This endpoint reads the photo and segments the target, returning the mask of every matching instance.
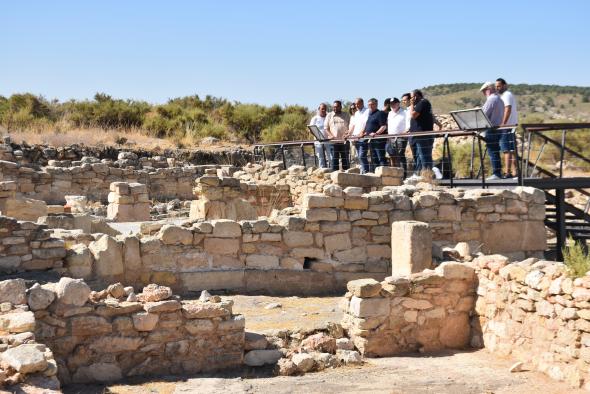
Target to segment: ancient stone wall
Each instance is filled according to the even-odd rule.
[[[17,187],[15,191],[18,196],[28,197],[44,201],[50,204],[65,204],[65,195],[79,195],[86,196],[90,200],[106,202],[108,196],[110,184],[115,181],[134,182],[146,184],[149,190],[150,197],[155,200],[164,201],[177,198],[191,201],[193,194],[192,190],[195,179],[203,175],[205,169],[210,167],[187,166],[183,167],[150,169],[118,168],[110,166],[104,163],[89,163],[65,168],[48,166],[38,171],[31,168],[7,161],[0,161],[0,180],[9,181],[15,181]]]
[[[358,350],[366,356],[390,356],[406,352],[421,351],[433,351],[448,348],[459,349],[467,347],[470,342],[470,316],[475,300],[476,279],[475,270],[466,264],[451,262],[445,262],[434,270],[430,270],[404,277],[388,277],[381,283],[365,279],[349,282],[348,292],[343,300],[343,307],[345,314],[342,324]]]
[[[477,290],[476,315],[472,320],[473,332],[472,346],[483,347],[490,351],[503,356],[511,356],[524,363],[522,369],[542,371],[554,379],[567,382],[574,387],[590,387],[590,277],[586,275],[576,279],[567,275],[566,267],[561,263],[530,259],[510,264],[505,256],[482,256],[474,261],[478,270],[479,284]]]
[[[279,185],[269,184],[258,184],[252,181],[244,182],[234,177],[219,177],[215,174],[208,174],[197,179],[194,194],[197,199],[191,202],[190,219],[208,219],[254,220],[262,216],[270,216],[273,209],[282,209],[292,205],[290,186],[286,184]]]
[[[24,281],[20,279],[0,282],[0,303],[20,304],[18,311],[0,315],[0,332],[5,328],[10,332],[34,332],[34,339],[51,349],[47,358],[54,358],[58,368],[53,370],[53,376],[57,372],[61,384],[114,381],[127,377],[160,374],[181,374],[230,368],[241,365],[244,351],[244,316],[232,314],[232,302],[215,296],[203,301],[182,301],[173,295],[170,289],[162,286],[152,285],[145,287],[142,293],[136,295],[131,288],[125,288],[120,284],[115,284],[100,292],[92,292],[83,281],[64,277],[57,283],[31,287],[25,295]],[[20,292],[6,287],[20,287]]]
[[[196,222],[190,227],[170,225],[150,225],[149,235],[110,237],[106,235],[95,235],[93,242],[69,247],[65,267],[73,276],[108,281],[121,281],[127,284],[142,285],[154,282],[168,285],[181,292],[217,289],[280,294],[315,294],[340,292],[349,280],[369,277],[381,280],[391,273],[391,222],[419,217],[423,218],[428,211],[434,239],[444,243],[474,240],[482,244],[484,249],[496,252],[512,251],[512,245],[504,240],[504,223],[524,230],[514,242],[524,251],[516,254],[540,254],[545,248],[544,226],[542,220],[527,220],[529,213],[508,214],[506,223],[498,212],[516,206],[526,212],[541,204],[535,202],[537,191],[533,189],[519,189],[515,192],[467,192],[458,197],[448,193],[435,191],[418,192],[402,188],[393,188],[364,194],[360,188],[349,187],[343,191],[338,185],[326,186],[326,194],[309,194],[305,196],[302,215],[280,215],[265,219],[238,222],[226,219]],[[527,226],[540,231],[527,234]],[[454,212],[453,220],[449,221],[448,211]]]
[[[63,259],[66,255],[66,252],[63,240],[52,238],[46,226],[24,221],[18,221],[12,218],[0,216],[0,273],[4,274],[9,273],[27,271],[53,269],[60,269],[63,265]]]

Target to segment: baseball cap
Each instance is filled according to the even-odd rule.
[[[486,89],[495,87],[494,83],[493,83],[489,81],[487,82],[486,82],[481,86],[480,91],[484,91]]]

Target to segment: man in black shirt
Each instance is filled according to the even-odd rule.
[[[424,98],[422,92],[416,89],[411,94],[411,104],[409,108],[409,113],[411,120],[410,132],[425,131],[432,131],[434,127],[434,117],[432,113],[432,107],[429,101]],[[416,145],[416,151],[418,158],[418,164],[415,170],[416,175],[419,175],[420,171],[426,169],[432,169],[432,152],[434,137],[430,136],[412,137]]]
[[[375,137],[384,135],[387,130],[387,115],[385,112],[378,110],[378,104],[377,99],[372,98],[368,101],[369,113],[365,127],[364,136]],[[371,163],[369,171],[374,172],[375,168],[379,166],[387,166],[385,151],[386,139],[382,138],[370,140],[369,144],[371,153]]]

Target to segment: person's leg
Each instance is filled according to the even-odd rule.
[[[350,156],[349,147],[350,146],[349,142],[346,142],[342,144],[342,150],[343,148],[342,155],[342,168],[344,171],[350,168],[349,160],[349,154]]]
[[[332,157],[331,164],[332,171],[338,171],[339,169],[339,158],[341,154],[341,145],[343,144],[335,143],[337,144],[333,144],[332,149],[333,147],[333,153]]]
[[[414,138],[413,137],[410,141],[410,146],[414,162],[413,171],[414,174],[418,174],[420,171],[420,162],[416,142],[418,141]]]
[[[432,138],[427,138],[420,142],[420,147],[421,151],[419,157],[420,155],[421,165],[422,169],[432,169],[433,163],[432,155],[432,151],[434,139]]]
[[[322,143],[316,141],[314,144],[316,154],[320,168],[326,168],[326,158],[324,155],[324,148],[322,144]]]
[[[486,147],[490,160],[492,168],[492,174],[498,177],[502,176],[501,166],[500,149],[499,141],[501,136],[494,130],[488,130],[485,137],[486,143]]]
[[[407,144],[407,140],[405,139],[401,139],[397,141],[397,146],[396,153],[398,157],[399,162],[404,171],[404,179],[407,175],[407,160],[405,154]]]
[[[333,154],[333,144],[328,142],[325,142],[324,144],[323,142],[324,150],[326,153],[326,168],[328,168],[331,166]]]
[[[361,165],[361,173],[368,173],[370,169],[369,165],[368,156],[368,144],[366,140],[360,140],[362,141],[358,141],[356,146],[357,148],[359,158]]]
[[[380,162],[381,167],[382,166],[387,166],[388,164],[387,158],[386,155],[386,146],[387,140],[383,139],[380,139],[378,145],[378,150]]]
[[[375,139],[376,140],[371,140],[369,144],[370,144],[371,158],[370,172],[374,172],[377,167],[385,165],[382,156],[384,153],[384,148],[382,145],[383,140]]]

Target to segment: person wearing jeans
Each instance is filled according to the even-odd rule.
[[[331,139],[338,141],[344,140],[345,136],[349,129],[350,117],[348,113],[342,111],[342,104],[340,100],[336,100],[333,104],[333,111],[328,114],[326,118],[324,127],[326,135]],[[349,167],[349,155],[347,142],[332,142],[333,152],[330,166],[334,172],[340,170],[340,159],[342,162],[342,169],[346,171]]]
[[[429,101],[423,97],[423,93],[417,89],[411,92],[408,114],[411,118],[410,132],[429,131],[433,130],[435,121],[432,112],[432,107]],[[434,138],[429,136],[412,137],[410,144],[414,144],[413,153],[415,148],[416,157],[417,157],[415,168],[415,176],[419,176],[422,170],[432,169],[432,151]]]
[[[379,110],[377,99],[372,98],[368,101],[369,113],[363,134],[364,136],[377,137],[385,135],[387,128],[387,114],[384,112]],[[371,153],[371,164],[369,168],[369,172],[374,172],[375,168],[379,166],[387,166],[385,151],[386,139],[382,138],[378,138],[376,139],[371,139],[368,143]]]
[[[504,112],[504,104],[501,98],[496,92],[495,85],[491,82],[485,82],[479,90],[486,96],[486,101],[483,106],[482,110],[489,120],[493,127],[499,127],[502,123]],[[491,129],[486,131],[485,141],[492,168],[492,175],[486,179],[489,180],[496,180],[502,178],[502,170],[500,154],[500,141],[503,130]]]
[[[315,141],[314,144],[317,159],[321,168],[327,168],[331,165],[332,149],[330,142],[325,142]],[[318,108],[317,113],[310,121],[310,125],[316,125],[319,129],[326,140],[328,138],[326,134],[324,126],[327,114],[327,106],[325,103],[321,103]]]

